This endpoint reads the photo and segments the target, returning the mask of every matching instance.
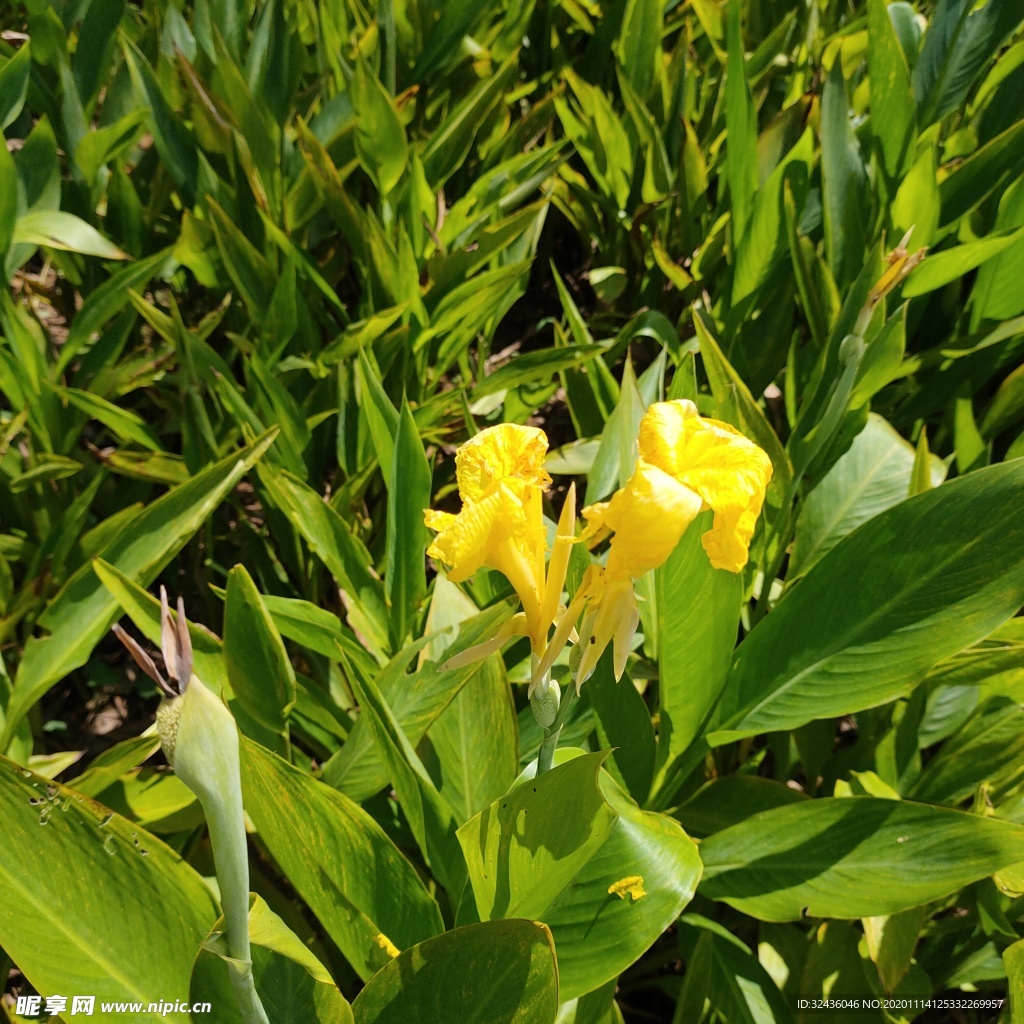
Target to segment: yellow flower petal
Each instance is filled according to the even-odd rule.
[[[596,574],[589,595],[590,604],[581,629],[580,642],[585,648],[576,674],[577,690],[590,678],[608,644],[613,644],[614,659],[613,668],[616,681],[621,678],[630,650],[630,642],[639,622],[639,613],[632,578],[628,576],[614,576],[607,570],[600,574]]]
[[[772,473],[771,461],[763,450],[727,423],[700,417],[694,404],[686,400],[652,404],[641,422],[639,448],[641,458],[656,466],[695,493],[715,512],[713,528],[701,539],[713,566],[735,572],[742,570],[748,559],[749,545]]]
[[[461,446],[456,456],[457,484],[463,501],[469,503],[481,500],[494,485],[511,478],[521,483],[545,489],[552,480],[543,468],[549,442],[544,432],[538,428],[509,424],[499,424],[482,431]]]
[[[588,532],[614,531],[607,563],[607,571],[611,577],[639,577],[665,562],[687,528],[703,507],[701,497],[660,468],[639,458],[632,478],[608,502],[586,508],[582,513],[588,522]]]
[[[550,623],[555,619],[561,602],[561,596],[573,543],[575,542],[576,515],[576,501],[575,482],[569,487],[557,526],[556,536],[548,566],[542,607],[540,617],[543,622]]]
[[[616,895],[624,900],[628,894],[634,903],[648,894],[643,886],[643,877],[639,875],[630,875],[611,884],[608,889],[609,895]]]
[[[458,515],[427,510],[424,514],[427,527],[440,531],[426,553],[450,566],[449,579],[453,582],[461,582],[471,577],[479,568],[488,563],[494,549],[515,535],[525,532],[525,518],[521,499],[508,487],[500,485],[480,501],[465,505]]]

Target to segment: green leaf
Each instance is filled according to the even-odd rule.
[[[391,608],[391,626],[396,649],[402,645],[411,629],[426,591],[425,551],[430,538],[424,523],[424,509],[429,507],[431,500],[432,473],[424,452],[418,429],[407,401],[403,401],[395,438],[388,499],[386,546],[387,573],[384,592]]]
[[[880,416],[872,413],[866,426],[855,438],[851,447],[836,463],[804,500],[796,526],[794,543],[787,578],[793,580],[804,574],[843,538],[869,519],[898,504],[909,496],[915,461],[915,450]],[[937,487],[945,477],[945,465],[933,455],[930,461],[931,487]]]
[[[482,663],[474,663],[453,671],[441,672],[434,661],[426,661],[411,675],[406,673],[410,662],[420,649],[438,639],[427,637],[401,650],[377,676],[376,684],[402,731],[412,745],[417,746],[431,725],[465,686],[472,685],[482,668]],[[324,779],[358,801],[363,801],[377,792],[389,781],[388,769],[375,750],[373,739],[358,719],[345,745],[324,765]],[[502,621],[513,613],[508,603],[501,603],[463,622],[460,626],[458,637],[443,653],[440,662],[492,636]]]
[[[650,947],[689,902],[702,869],[695,845],[671,818],[639,809],[599,765],[607,754],[576,756],[564,751],[571,758],[538,778],[527,776],[511,791],[458,830],[481,918],[520,913],[540,918],[551,927],[558,954],[561,999],[573,999],[618,976]]]
[[[181,192],[185,204],[190,207],[195,204],[199,172],[199,154],[194,138],[180,117],[172,110],[150,65],[140,50],[131,41],[124,39],[124,52],[134,88],[143,106],[148,107],[152,114],[152,125],[155,144],[163,162]]]
[[[376,183],[382,195],[388,195],[401,179],[408,159],[408,149],[404,128],[392,98],[363,59],[358,59],[350,84],[351,101],[356,117],[355,147],[361,162]]]
[[[661,57],[661,40],[663,25],[664,4],[659,0],[627,0],[620,30],[614,49],[624,74],[631,85],[641,99],[645,99],[650,91],[652,82],[658,74]]]
[[[1024,464],[1012,462],[986,468],[916,496],[872,518],[837,544],[749,635],[738,648],[724,692],[722,714],[723,730],[708,739],[717,744],[732,738],[800,726],[811,720],[833,717],[877,706],[911,691],[936,662],[984,638],[1024,604],[1024,526],[1014,512],[1024,477]]]
[[[659,654],[659,783],[673,762],[703,733],[727,678],[739,621],[743,589],[742,575],[712,567],[700,538],[711,527],[713,513],[708,509],[692,523],[669,558],[657,572],[660,649]]]
[[[495,654],[479,663],[470,686],[462,686],[429,727],[425,746],[429,744],[428,768],[433,771],[432,757],[437,769],[439,792],[455,811],[459,823],[464,822],[507,791],[519,771],[519,744],[516,715],[501,654]],[[443,638],[451,626],[464,627],[477,613],[476,605],[440,572],[436,577],[424,634],[434,638],[420,657],[443,658],[447,644]],[[398,706],[392,705],[401,721]],[[420,682],[422,671],[414,679]]]
[[[728,47],[728,68],[724,90],[727,148],[727,178],[729,186],[734,243],[736,247],[745,235],[757,186],[757,129],[756,112],[746,79],[740,16],[740,4],[730,2],[726,8],[726,16]]]
[[[687,958],[687,976],[690,976],[690,965],[699,965],[703,956],[708,962],[707,994],[718,1012],[732,1024],[791,1024],[793,1019],[778,986],[760,961],[743,942],[722,925],[696,914],[684,914],[680,919],[680,947],[686,952],[692,936],[696,938],[696,945]],[[694,1009],[698,1015],[703,1007],[694,1005]]]
[[[451,808],[438,792],[421,761],[374,681],[370,678],[362,679],[355,673],[349,673],[349,682],[361,711],[361,717],[387,767],[399,801],[414,837],[428,865],[443,886],[451,891],[457,891],[465,874],[455,834],[454,814]]]
[[[793,921],[803,916],[845,918],[868,917],[895,913],[945,896],[1024,858],[1024,827],[1001,820],[911,802],[855,796],[812,800],[763,812],[704,840],[700,849],[705,871],[700,894],[729,903],[744,913],[765,921]]]
[[[242,565],[236,565],[228,574],[224,621],[224,654],[231,688],[242,709],[260,725],[276,735],[285,734],[288,715],[296,700],[295,673],[279,633],[248,571]]]
[[[335,985],[329,973],[301,939],[256,894],[250,894],[249,927],[255,986],[268,1016],[276,1024],[353,1024],[352,1009]],[[218,1024],[247,1024],[238,1006],[229,978],[230,962],[220,933],[223,923],[218,922],[199,955],[194,966],[190,996],[192,1003],[207,1002],[217,1007]]]
[[[234,285],[252,317],[258,320],[265,315],[274,291],[275,278],[269,263],[250,241],[239,227],[218,204],[208,197],[207,201],[221,259]]]
[[[982,783],[997,791],[1005,791],[1020,781],[1022,758],[1024,754],[1024,712],[1016,702],[1006,697],[994,697],[974,713],[927,764],[908,794],[910,798],[924,802],[956,804],[971,796]]]
[[[1012,1024],[1022,1024],[1024,1020],[1024,940],[1020,940],[1006,947],[1002,955],[1006,972]]]
[[[371,571],[369,554],[338,513],[305,483],[288,473],[264,464],[260,469],[260,481],[273,501],[288,518],[346,593],[346,608],[350,622],[366,639],[375,651],[389,650],[388,616],[380,580]]]
[[[270,854],[360,977],[365,980],[390,960],[382,936],[398,948],[404,949],[444,930],[440,912],[413,868],[370,815],[342,794],[306,775],[258,744],[242,738],[242,771],[245,806]]]
[[[601,747],[612,751],[611,758],[607,763],[610,772],[638,803],[644,803],[650,791],[655,767],[656,745],[649,709],[627,673],[617,682],[613,675],[610,655],[601,658],[587,688]],[[663,619],[659,626],[659,634],[667,640]],[[663,710],[660,727],[666,728]],[[659,682],[664,693],[664,673]],[[660,594],[657,607],[662,607]]]
[[[975,209],[1012,175],[1020,172],[1019,153],[1024,137],[1024,120],[1021,120],[981,147],[951,171],[938,185],[941,208],[941,225],[951,225]]]
[[[17,119],[21,112],[27,96],[31,67],[31,55],[30,40],[25,40],[14,55],[0,70],[0,133]]]
[[[477,909],[482,920],[522,917],[539,918],[610,836],[618,818],[598,787],[598,773],[606,752],[577,757],[531,781],[519,785],[461,827],[457,833],[469,868]]]
[[[48,385],[64,399],[90,417],[102,423],[123,442],[133,442],[154,452],[159,452],[162,446],[142,417],[130,410],[122,408],[93,393],[75,388]]]
[[[551,934],[543,924],[518,920],[473,924],[442,934],[402,953],[369,981],[353,1003],[356,1024],[434,1024],[445,1019],[464,1024],[553,1024],[558,1010],[558,976]]]
[[[885,0],[868,0],[868,23],[869,43],[867,51],[871,106],[870,126],[882,152],[885,169],[890,178],[898,179],[901,175],[910,152],[915,126],[915,100],[908,66],[891,20]]]
[[[836,281],[841,285],[851,282],[863,264],[866,246],[865,229],[866,211],[869,207],[866,172],[857,139],[849,119],[847,94],[841,60],[836,59],[823,89],[821,112],[821,164],[825,237],[829,264]]]
[[[0,847],[0,902],[22,910],[0,917],[0,942],[30,983],[40,992],[89,993],[99,1001],[187,1002],[192,961],[219,913],[213,898],[201,877],[172,850],[136,825],[75,792],[0,757],[0,811],[4,819],[5,841]],[[189,1024],[188,1013],[136,1013],[139,1022],[172,1021]]]
[[[76,216],[60,211],[42,210],[21,215],[15,223],[13,242],[17,244],[30,244],[96,256],[107,259],[128,259],[127,255],[88,224]]]
[[[913,73],[914,92],[918,107],[920,125],[925,126],[942,118],[962,103],[981,70],[1005,39],[1024,18],[1024,14],[1017,5],[1010,3],[989,3],[976,10],[973,0],[940,0],[932,19]]]
[[[244,450],[214,464],[146,507],[103,548],[102,556],[125,575],[147,586],[211,515],[253,464],[259,460],[273,441],[273,435],[268,435]],[[38,622],[50,635],[28,639],[15,683],[0,748],[5,749],[18,722],[53,684],[74,669],[84,664],[96,643],[118,615],[118,603],[86,564],[73,575],[45,610]]]
[[[487,120],[502,93],[513,79],[520,65],[517,50],[487,78],[476,85],[445,117],[439,126],[431,134],[422,155],[424,173],[433,190],[442,187],[449,177],[465,162],[475,137]]]
[[[959,245],[930,256],[911,274],[903,288],[903,297],[908,298],[922,295],[958,280],[985,262],[1024,238],[1024,228],[990,235],[980,241]]]
[[[7,274],[5,268],[8,254],[14,237],[18,208],[18,188],[16,167],[12,156],[4,143],[0,148],[0,212],[0,268],[3,272],[3,287],[7,286]]]

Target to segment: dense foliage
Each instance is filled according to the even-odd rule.
[[[238,728],[248,834],[254,978],[270,1022],[743,1022],[804,1021],[799,999],[896,996],[868,1020],[912,1021],[934,994],[975,1000],[952,1021],[996,1019],[983,1000],[1017,993],[1013,1021],[1024,1020],[1024,376],[1024,10],[1018,0],[550,0],[170,0],[9,0],[0,22],[0,497],[0,973],[12,992],[182,1003],[130,1019],[189,1021],[188,1001],[210,1000],[217,1022],[241,1020],[212,931],[220,915],[204,804],[163,759],[150,724],[158,693],[108,631],[115,621],[160,644],[159,583],[185,598],[196,676],[226,699]],[[424,508],[458,511],[454,449],[490,424],[532,424],[547,432],[550,534],[573,480],[582,506],[607,499],[632,476],[640,418],[654,402],[685,399],[758,444],[774,469],[745,570],[713,568],[700,542],[714,515],[704,510],[662,567],[637,580],[640,629],[618,684],[609,648],[566,716],[554,769],[530,778],[544,732],[525,696],[533,668],[525,637],[478,662],[439,667],[491,634],[516,609],[506,579],[484,569],[456,585],[428,558]],[[578,543],[568,563],[566,600],[605,549]],[[569,653],[553,669],[565,688]]]

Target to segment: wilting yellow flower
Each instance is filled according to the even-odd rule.
[[[542,493],[552,480],[543,468],[548,442],[545,433],[537,428],[505,423],[486,429],[460,447],[456,456],[456,476],[463,509],[457,514],[425,510],[425,525],[438,532],[427,553],[450,567],[447,577],[454,582],[465,581],[483,566],[499,571],[509,580],[520,599],[523,611],[506,622],[492,638],[450,660],[446,667],[456,667],[494,652],[512,635],[529,635],[535,656],[544,655],[549,629],[559,610],[570,548],[575,532],[575,491],[571,488],[559,520],[557,537],[545,580],[546,539],[542,511]]]
[[[765,452],[728,424],[700,417],[693,402],[681,400],[653,404],[641,421],[637,465],[631,478],[610,500],[583,509],[588,524],[582,538],[594,543],[612,534],[606,565],[591,568],[557,627],[547,654],[537,671],[548,671],[558,649],[566,643],[577,618],[583,614],[579,643],[585,646],[576,676],[577,687],[591,675],[608,643],[614,643],[614,670],[617,679],[622,675],[639,617],[633,581],[666,561],[697,514],[709,508],[715,513],[712,527],[701,539],[713,567],[739,573],[747,563],[749,545],[773,469]]]

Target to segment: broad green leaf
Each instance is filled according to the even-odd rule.
[[[658,74],[661,57],[661,41],[663,22],[664,4],[657,0],[627,0],[618,37],[615,44],[615,52],[625,76],[642,101],[650,91],[652,82]]]
[[[386,765],[400,804],[413,834],[428,865],[442,885],[451,891],[458,891],[464,876],[464,867],[456,839],[454,813],[440,794],[373,679],[361,679],[356,673],[349,673],[349,682],[361,712],[361,719]]]
[[[451,671],[440,671],[435,661],[425,661],[411,676],[407,671],[411,659],[433,638],[426,638],[404,649],[377,675],[377,685],[403,732],[413,746],[417,746],[429,727],[467,685],[472,686],[481,667],[479,662]],[[365,727],[358,719],[345,745],[324,765],[324,780],[359,802],[378,792],[389,780],[388,770]],[[439,663],[487,639],[512,612],[506,602],[488,609],[461,624],[457,640],[447,647]]]
[[[155,144],[164,164],[180,190],[185,204],[190,207],[195,204],[199,174],[199,153],[194,137],[177,113],[172,109],[152,68],[140,50],[126,38],[123,44],[125,56],[135,91],[142,105],[150,109]]]
[[[975,712],[929,761],[908,794],[911,799],[932,803],[958,804],[973,794],[979,786],[986,784],[997,793],[1011,788],[1021,779],[1024,750],[1024,712],[1015,701],[1005,697],[994,697]]]
[[[388,962],[387,941],[402,950],[443,930],[440,911],[413,869],[373,818],[346,796],[315,780],[257,744],[243,738],[242,769],[245,806],[269,852],[361,978],[366,979]]]
[[[324,563],[346,595],[346,608],[351,625],[364,636],[375,651],[389,650],[388,617],[380,580],[371,572],[369,554],[338,513],[304,482],[284,471],[265,465],[260,467],[260,481],[275,504],[285,514],[313,551]]]
[[[74,80],[83,106],[88,107],[94,100],[110,69],[111,51],[114,35],[127,7],[125,0],[94,0],[87,6],[80,30],[72,64]]]
[[[687,958],[688,970],[690,964],[698,965],[702,957],[708,961],[707,996],[720,1014],[732,1024],[791,1024],[793,1018],[777,985],[759,960],[743,942],[722,925],[701,915],[687,913],[680,918],[680,944],[684,951],[692,950]],[[694,1005],[693,1010],[699,1014],[703,1007]]]
[[[148,111],[141,109],[130,113],[113,124],[97,130],[88,132],[79,144],[75,157],[75,161],[86,181],[93,184],[101,168],[133,149],[144,130],[144,124],[148,117]]]
[[[256,894],[250,894],[249,927],[255,985],[265,1011],[274,1024],[353,1024],[351,1008],[335,985],[329,973],[301,939]],[[194,965],[190,995],[192,1003],[207,1002],[217,1007],[218,1024],[246,1024],[237,1003],[228,973],[230,960],[224,948],[221,920],[205,943]]]
[[[728,673],[738,627],[743,589],[742,575],[712,567],[700,538],[711,528],[713,513],[709,510],[697,516],[665,564],[657,572],[659,627],[659,783],[674,761],[702,734],[717,702]]]
[[[642,956],[665,930],[673,923],[692,898],[703,869],[696,845],[670,817],[640,809],[603,770],[600,776],[600,788],[611,809],[618,815],[611,835],[571,883],[557,897],[542,917],[552,930],[558,951],[561,998],[569,1000],[613,979]]]
[[[355,137],[356,150],[364,166],[374,179],[382,195],[388,195],[400,180],[405,169],[408,153],[405,131],[392,98],[365,61],[361,59],[357,61],[350,85],[352,105],[357,117]]]
[[[499,653],[480,662],[470,686],[463,686],[433,722],[427,735],[427,765],[439,779],[439,792],[455,811],[459,822],[464,822],[507,791],[519,770],[519,742],[515,710],[503,662]],[[436,577],[424,634],[434,638],[420,653],[420,670],[430,663],[427,659],[443,659],[448,642],[445,637],[453,626],[461,628],[477,614],[476,605],[440,572]]]
[[[804,793],[768,778],[742,773],[718,776],[710,780],[672,814],[682,823],[688,834],[701,837],[734,825],[759,812],[809,799]]]
[[[643,804],[649,794],[655,769],[656,745],[649,709],[627,673],[617,682],[613,676],[610,654],[600,660],[594,674],[588,681],[587,689],[601,746],[612,751],[611,758],[606,762],[609,771],[637,802]],[[663,645],[671,640],[664,632],[664,617],[658,627]],[[665,729],[664,698],[662,699],[661,729]],[[664,696],[665,679],[663,671],[660,676],[661,691]],[[659,594],[658,607],[662,606]],[[664,658],[664,646],[660,651]]]
[[[368,429],[386,486],[390,488],[394,473],[393,467],[395,442],[400,430],[400,414],[384,390],[379,371],[363,348],[359,348],[356,365],[356,379],[358,383],[360,410],[365,418]]]
[[[391,625],[395,648],[401,647],[413,626],[426,590],[425,553],[430,536],[424,524],[424,510],[430,506],[432,477],[418,429],[407,401],[403,401],[395,438],[390,485],[388,491],[386,550],[387,570],[385,594],[391,609]]]
[[[102,550],[102,557],[127,576],[147,587],[167,563],[180,550],[212,514],[248,470],[262,457],[274,439],[270,434],[249,447],[214,464],[150,504],[124,527]],[[86,564],[67,582],[39,619],[39,625],[50,631],[48,636],[29,638],[18,672],[0,747],[5,748],[18,722],[51,686],[68,673],[84,664],[96,643],[118,615],[118,603],[94,573],[91,565]]]
[[[872,517],[910,497],[910,485],[915,463],[915,450],[882,417],[872,413],[866,427],[854,440],[853,444],[804,500],[796,526],[794,543],[787,578],[794,580],[805,573],[844,537]],[[945,465],[937,458],[931,455],[929,472],[932,487],[937,487],[945,477]]]
[[[25,40],[14,55],[0,70],[0,132],[4,131],[21,113],[27,94],[31,68],[31,55],[30,40]]]
[[[821,110],[821,164],[825,237],[830,268],[839,285],[852,281],[863,264],[866,246],[865,229],[865,210],[869,208],[866,173],[857,138],[850,123],[846,88],[841,61],[836,59],[823,90]]]
[[[1024,228],[1013,231],[990,235],[981,241],[962,244],[928,257],[913,273],[903,288],[903,295],[907,298],[922,295],[956,281],[985,262],[1024,238]]]
[[[1018,156],[1024,136],[1024,118],[977,150],[950,172],[938,185],[941,208],[941,224],[946,225],[953,224],[978,206],[1011,175],[1020,172]]]
[[[513,78],[519,66],[517,50],[488,77],[476,85],[447,115],[441,123],[431,134],[422,155],[424,173],[432,188],[437,189],[464,163],[477,133],[481,128],[502,92]]]
[[[96,256],[107,259],[127,259],[127,255],[83,220],[71,214],[60,211],[41,210],[24,214],[15,221],[13,240],[14,244],[30,244]]]
[[[761,813],[705,839],[700,848],[705,870],[700,892],[707,897],[726,902],[749,915],[765,921],[798,920],[801,916],[851,918],[891,914],[940,898],[1024,858],[1024,827],[996,819],[911,802],[855,796],[811,800]]]
[[[747,637],[736,651],[723,699],[721,732],[709,738],[712,742],[788,728],[873,707],[910,692],[936,662],[984,638],[1024,604],[1024,529],[1015,513],[1024,476],[1023,464],[1010,462],[977,471],[908,500],[872,518],[837,544]]]
[[[921,125],[927,125],[942,118],[961,104],[984,66],[1006,38],[1024,19],[1024,14],[1015,3],[986,4],[976,10],[972,0],[939,0],[913,73],[913,83]]]
[[[132,823],[91,800],[1,758],[0,763],[0,808],[5,824],[5,842],[0,845],[0,902],[20,912],[0,914],[0,942],[32,985],[42,993],[88,993],[100,1000],[138,1001],[144,1003],[187,1001],[192,960],[219,913],[204,880],[170,848]],[[140,1022],[172,1021],[189,1024],[189,1014],[175,1011],[164,1015],[154,1011],[135,1014]]]
[[[1024,269],[1024,237],[981,266],[972,294],[971,330],[975,330],[985,319],[1008,320],[1024,312],[1024,298],[1017,287]],[[1024,227],[1024,177],[1020,177],[1005,193],[1000,201],[995,230]],[[1023,325],[1001,324],[1000,328],[1017,334]],[[987,346],[988,337],[976,347]]]
[[[473,924],[445,933],[405,951],[371,979],[352,1004],[356,1024],[435,1024],[446,1019],[464,1024],[554,1024],[558,1006],[558,972],[551,934],[543,924],[524,920],[511,920]]]
[[[868,0],[868,76],[871,98],[871,128],[881,148],[885,170],[892,179],[901,176],[910,147],[915,125],[915,103],[909,69],[884,0]]]
[[[724,93],[727,146],[727,179],[729,185],[734,244],[738,245],[745,235],[757,186],[757,131],[756,112],[746,79],[739,3],[729,3],[726,8],[728,51],[728,68]]]
[[[609,838],[618,817],[604,797],[598,784],[598,773],[607,753],[599,753],[575,758],[534,779],[522,783],[458,829],[458,837],[468,865],[478,913],[482,920],[523,917],[542,919],[551,904]]]
[[[69,781],[68,786],[82,795],[95,798],[133,769],[149,758],[161,746],[158,737],[154,735],[147,736],[143,735],[118,743],[104,751],[92,761],[86,771]]]
[[[251,577],[244,566],[236,565],[228,574],[224,621],[224,653],[231,689],[242,709],[260,725],[277,736],[285,734],[288,715],[296,700],[295,673],[279,633]]]
[[[1024,1020],[1024,940],[1020,940],[1006,947],[1002,955],[1003,961],[1005,965],[1010,1003],[1010,1016],[1011,1024],[1022,1024]]]
[[[702,869],[695,845],[671,818],[639,809],[600,766],[606,753],[572,757],[536,779],[528,772],[516,787],[458,830],[481,918],[523,914],[540,918],[551,927],[558,952],[561,999],[573,999],[614,978],[641,956],[689,902]]]

